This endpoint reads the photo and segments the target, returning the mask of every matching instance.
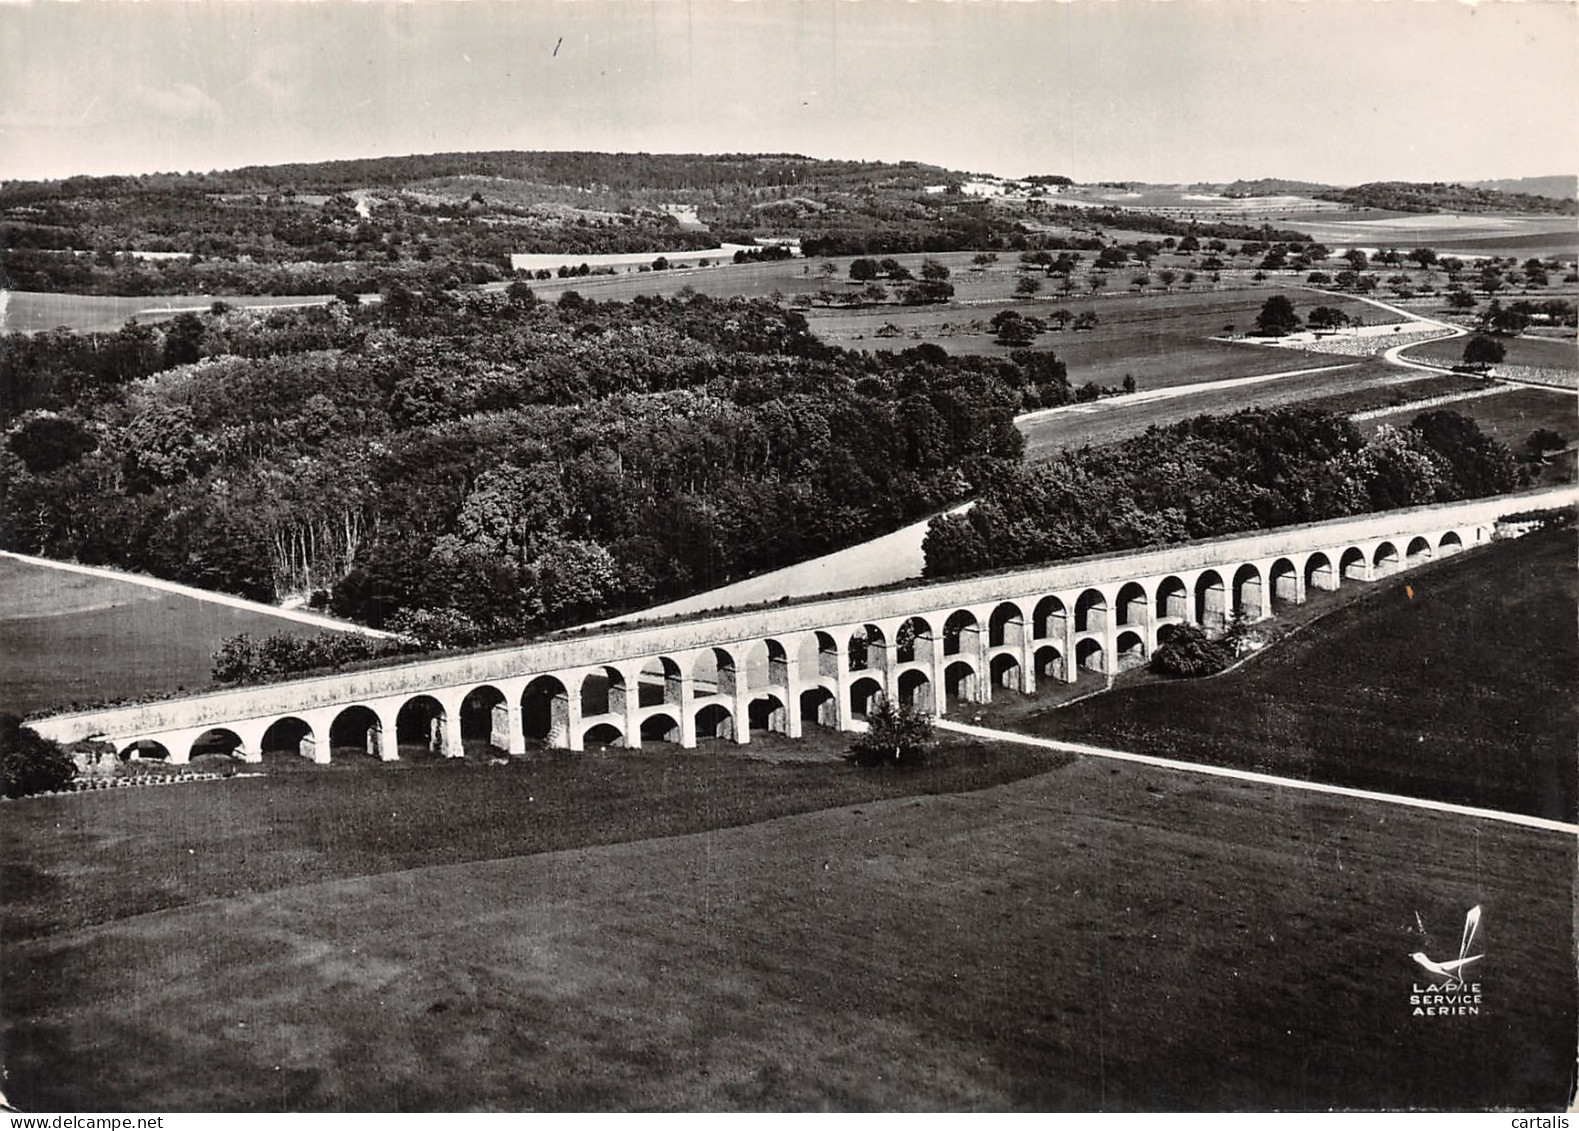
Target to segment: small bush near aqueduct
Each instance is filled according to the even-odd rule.
[[[77,773],[75,762],[56,744],[24,726],[17,715],[0,715],[0,786],[5,797],[12,798],[62,789],[69,785]]]
[[[1232,648],[1227,641],[1209,639],[1203,629],[1195,625],[1183,624],[1168,627],[1172,632],[1159,633],[1159,639],[1163,641],[1151,657],[1150,666],[1154,672],[1171,676],[1192,677],[1214,674],[1226,668],[1233,658]]]

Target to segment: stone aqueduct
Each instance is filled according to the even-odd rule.
[[[797,737],[809,726],[858,731],[880,696],[932,710],[990,699],[996,688],[1032,692],[1045,680],[1075,681],[1081,670],[1109,673],[1146,660],[1165,625],[1266,619],[1283,603],[1303,604],[1308,591],[1367,581],[1490,541],[1500,514],[1575,504],[1579,490],[1567,488],[1518,496],[1386,513],[1027,569],[660,624],[618,627],[498,649],[116,708],[53,716],[29,724],[63,743],[91,738],[184,763],[196,751],[227,750],[246,760],[259,760],[264,750],[290,750],[324,763],[349,748],[393,760],[402,743],[457,757],[468,739],[482,739],[515,756],[536,740],[559,750],[665,741],[689,748],[708,738],[748,743],[753,729]]]

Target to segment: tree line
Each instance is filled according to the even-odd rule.
[[[1503,493],[1519,487],[1525,476],[1507,448],[1461,414],[1440,410],[1419,414],[1406,429],[1383,426],[1368,441],[1345,416],[1311,408],[1251,409],[1224,417],[1201,416],[1106,446],[1063,452],[1053,459],[1029,465],[997,465],[977,487],[977,503],[968,513],[934,518],[924,543],[926,576],[937,577],[1148,547],[1384,510]]]

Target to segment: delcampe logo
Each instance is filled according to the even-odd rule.
[[[1422,987],[1417,981],[1412,987],[1410,1001],[1413,1016],[1463,1016],[1480,1014],[1481,987],[1479,982],[1470,982],[1471,969],[1484,957],[1484,953],[1471,953],[1480,924],[1481,907],[1477,904],[1467,912],[1457,958],[1434,959],[1422,950],[1409,955],[1413,961],[1432,976],[1433,981]]]

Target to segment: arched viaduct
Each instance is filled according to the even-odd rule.
[[[1567,489],[1372,515],[1137,552],[1105,555],[1041,567],[655,625],[616,627],[494,650],[40,719],[29,725],[63,743],[92,738],[186,762],[195,751],[226,750],[253,761],[265,750],[292,750],[321,762],[353,750],[392,760],[402,744],[457,757],[468,739],[484,739],[510,754],[524,753],[530,740],[565,750],[670,742],[689,748],[708,738],[748,743],[753,730],[799,737],[808,726],[857,731],[881,696],[938,712],[962,701],[987,702],[998,687],[1032,693],[1043,680],[1074,681],[1081,669],[1110,673],[1146,661],[1166,624],[1222,625],[1235,613],[1253,622],[1272,616],[1280,605],[1303,603],[1309,591],[1365,582],[1488,542],[1500,514],[1574,504],[1579,490]]]

